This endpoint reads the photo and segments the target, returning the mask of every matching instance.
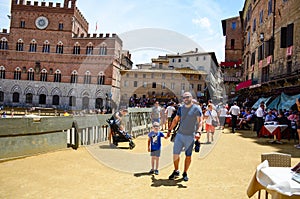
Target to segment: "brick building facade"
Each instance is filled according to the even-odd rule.
[[[224,80],[225,89],[229,99],[236,97],[235,96],[235,90],[236,86],[242,79],[242,60],[243,36],[240,17],[234,17],[220,21],[222,22],[223,36],[225,36],[225,61],[221,62],[220,65],[223,74]]]
[[[296,34],[300,32],[300,1],[294,0],[246,0],[243,9],[240,13],[244,40],[243,47],[243,67],[244,71],[243,76],[245,81],[252,81],[251,85],[241,86],[241,93],[251,96],[270,96],[284,92],[292,95],[299,94],[300,86],[300,34]]]
[[[120,83],[121,79],[120,70],[131,68],[132,64],[129,52],[123,53],[121,39],[115,34],[88,34],[88,23],[82,14],[76,6],[76,0],[64,0],[63,5],[56,3],[35,2],[19,0],[12,0],[11,5],[11,16],[10,31],[4,30],[0,33],[0,104],[7,106],[29,107],[36,106],[70,110],[74,110],[107,108],[113,104],[118,104],[120,100]]]

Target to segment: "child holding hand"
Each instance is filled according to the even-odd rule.
[[[151,158],[151,169],[149,173],[151,174],[155,173],[154,174],[158,175],[159,173],[158,168],[159,164],[159,160],[161,151],[161,137],[167,138],[160,130],[159,132],[160,126],[161,125],[157,122],[154,122],[153,125],[153,129],[148,135],[148,152],[150,152]]]

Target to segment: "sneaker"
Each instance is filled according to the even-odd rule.
[[[174,170],[172,174],[169,176],[169,180],[173,180],[180,175],[180,172],[175,170]]]
[[[300,144],[296,144],[298,145],[294,145],[295,148],[300,149]]]
[[[154,172],[154,170],[152,168],[149,172],[149,174],[153,174]]]
[[[157,175],[159,174],[159,171],[158,170],[154,170],[154,174]]]
[[[188,181],[189,179],[186,172],[185,171],[182,175],[184,181]]]

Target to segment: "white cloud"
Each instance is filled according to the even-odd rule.
[[[204,18],[192,19],[193,24],[199,25],[201,28],[210,28],[211,26],[211,24],[208,18],[206,17],[202,17]]]

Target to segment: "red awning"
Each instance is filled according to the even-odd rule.
[[[225,67],[236,67],[241,66],[241,61],[237,61],[239,62],[221,62],[220,64],[221,68],[222,66]]]
[[[235,89],[237,91],[244,88],[250,87],[252,84],[252,80],[251,79],[246,81],[245,81],[238,84]]]

